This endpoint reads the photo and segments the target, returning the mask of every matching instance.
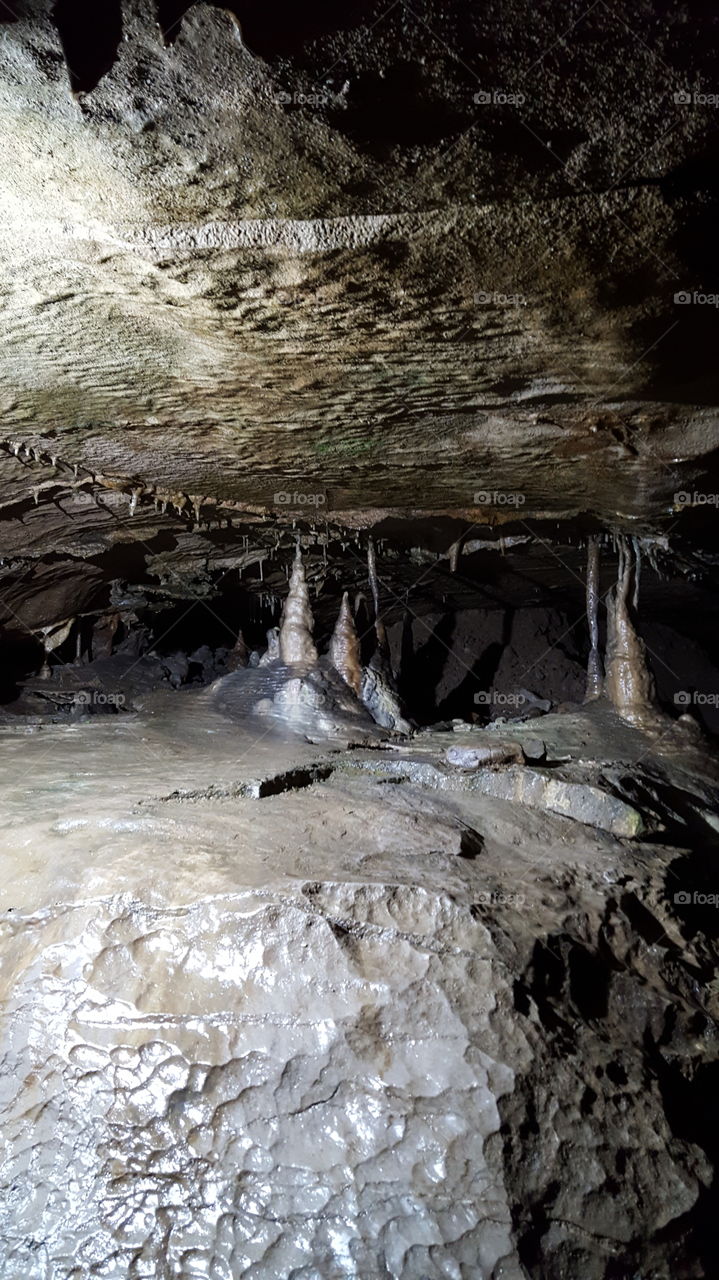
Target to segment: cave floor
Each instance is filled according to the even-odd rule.
[[[5,866],[0,898],[6,910],[31,911],[45,901],[128,892],[183,901],[196,896],[198,875],[207,893],[311,877],[397,876],[405,883],[428,876],[433,883],[498,881],[507,892],[514,875],[526,886],[539,860],[559,868],[607,861],[621,869],[629,846],[633,856],[692,847],[699,829],[706,844],[719,843],[712,809],[717,807],[719,767],[703,741],[666,719],[649,732],[630,726],[602,704],[517,722],[420,730],[412,739],[388,741],[374,746],[315,741],[252,718],[239,722],[217,713],[200,691],[158,695],[149,713],[96,716],[62,724],[32,720],[0,728],[0,776],[4,797],[0,850]],[[446,752],[539,742],[541,760],[465,769],[449,766]],[[577,805],[586,787],[601,801],[586,814]],[[472,850],[473,868],[454,859],[462,839]],[[641,814],[641,831],[625,825],[626,814]],[[518,784],[528,778],[543,785],[529,792]],[[547,779],[560,797],[545,794]]]
[[[2,905],[0,935],[5,1083],[0,1086],[4,1227],[13,1273],[39,1279],[47,1262],[28,1243],[29,1230],[43,1238],[53,1274],[143,1275],[193,1254],[187,1276],[300,1275],[309,1259],[325,1258],[325,1275],[480,1276],[516,1280],[533,1273],[534,1205],[555,1196],[540,1249],[557,1274],[604,1278],[611,1260],[652,1262],[652,1277],[702,1276],[697,1259],[712,1177],[701,1133],[664,1101],[663,1071],[697,1083],[710,1053],[696,1020],[718,1010],[711,868],[717,847],[715,767],[699,740],[667,721],[661,734],[632,729],[601,705],[489,728],[430,729],[373,747],[312,743],[277,727],[227,719],[192,692],[162,695],[146,712],[43,724],[34,718],[0,730]],[[446,754],[510,740],[543,757],[535,762],[460,768]],[[615,832],[637,811],[644,825],[630,838]],[[35,1118],[31,1159],[26,1140],[30,1114]]]

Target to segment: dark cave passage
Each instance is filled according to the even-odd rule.
[[[571,526],[553,530],[554,548],[543,528],[520,535],[514,548],[511,534],[464,540],[456,563],[449,542],[456,535],[453,526],[380,529],[378,557],[379,600],[386,641],[386,657],[402,704],[415,726],[457,721],[475,725],[522,722],[554,710],[583,705],[590,643],[582,585],[587,535]],[[361,663],[370,667],[377,647],[371,589],[364,565],[367,541],[338,533],[328,542],[310,527],[289,528],[252,548],[252,534],[232,530],[224,546],[212,535],[224,558],[234,544],[238,561],[249,559],[247,570],[229,568],[189,578],[181,571],[160,582],[152,573],[150,551],[162,558],[172,556],[175,539],[168,533],[146,545],[133,540],[92,561],[88,604],[70,623],[42,628],[16,625],[33,612],[27,579],[6,571],[4,581],[8,604],[2,698],[8,714],[47,704],[55,685],[93,677],[99,659],[105,680],[132,672],[131,687],[122,690],[131,703],[136,686],[181,688],[207,684],[226,673],[238,640],[255,662],[266,650],[268,633],[280,626],[295,543],[302,540],[316,647],[327,652],[344,589],[357,634]],[[706,732],[719,733],[719,672],[713,649],[717,605],[710,576],[689,571],[661,550],[657,561],[644,564],[635,613],[659,707],[672,718],[689,713]],[[616,551],[605,539],[600,556],[598,640],[600,654],[608,645],[606,610],[617,571]],[[83,575],[81,564],[65,565],[67,604],[60,595],[53,607],[64,615]],[[37,589],[41,589],[44,570],[37,569]],[[46,568],[60,582],[57,564]]]

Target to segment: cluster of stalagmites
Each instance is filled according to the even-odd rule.
[[[253,707],[255,714],[280,716],[285,723],[302,723],[312,718],[320,729],[331,729],[340,721],[372,722],[391,732],[409,733],[411,726],[402,714],[387,649],[385,634],[379,617],[374,562],[370,556],[370,574],[376,606],[375,627],[377,648],[367,667],[362,666],[361,647],[349,602],[348,593],[344,593],[326,657],[320,658],[313,638],[314,622],[301,552],[298,544],[280,625],[267,633],[267,651],[262,655],[248,654],[241,636],[231,656],[232,667],[251,666],[268,669],[277,676],[269,695],[260,698]]]
[[[278,714],[286,723],[314,713],[327,728],[333,716],[370,719],[389,732],[409,733],[411,728],[400,707],[385,630],[381,620],[374,546],[370,539],[368,551],[368,572],[374,607],[375,652],[365,666],[347,591],[343,596],[327,655],[320,659],[313,637],[314,623],[299,543],[296,552],[280,626],[267,632],[267,651],[262,655],[248,653],[241,635],[227,662],[231,670],[252,665],[282,674],[270,696],[261,697],[253,709],[259,714]],[[623,718],[637,724],[650,724],[657,716],[653,683],[647,664],[645,647],[635,628],[632,613],[637,605],[641,549],[635,540],[617,537],[618,561],[617,583],[607,597],[607,639],[604,665],[600,654],[599,631],[599,538],[589,540],[586,583],[587,615],[590,642],[585,700],[589,703],[605,696]]]

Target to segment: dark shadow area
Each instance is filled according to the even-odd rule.
[[[489,644],[466,674],[460,685],[446,697],[437,708],[437,717],[444,720],[467,715],[473,710],[489,718],[490,710],[489,705],[476,702],[476,695],[484,693],[492,689],[495,676],[505,648],[509,644],[514,610],[506,609],[503,615],[501,640]]]
[[[122,35],[122,0],[64,0],[59,0],[51,12],[61,40],[73,93],[92,91],[115,62]]]
[[[226,0],[225,4],[218,1],[214,6],[227,10],[235,15],[240,24],[244,43],[255,53],[268,60],[280,56],[286,57],[299,52],[311,41],[372,19],[381,11],[373,1],[354,0],[338,6],[333,0],[311,0],[301,6],[286,0],[270,5],[261,5],[249,0]],[[193,0],[156,0],[157,17],[166,43],[172,44],[178,37],[184,16],[193,6]],[[214,0],[202,0],[204,4]]]

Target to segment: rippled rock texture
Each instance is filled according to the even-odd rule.
[[[669,15],[641,3],[626,20],[602,3],[583,13],[527,4],[354,4],[333,17],[314,6],[261,20],[249,5],[159,5],[164,32],[149,4],[135,0],[112,6],[118,31],[92,56],[102,23],[89,7],[79,39],[67,31],[78,4],[31,0],[0,27],[0,102],[3,114],[0,258],[4,335],[0,404],[6,434],[101,477],[102,492],[149,495],[219,504],[226,518],[240,507],[300,506],[313,496],[335,512],[474,510],[493,518],[492,492],[520,494],[525,514],[595,512],[606,520],[660,521],[717,447],[711,303],[684,304],[683,295],[709,288],[717,195],[707,148],[715,107],[704,100],[716,77],[714,20],[698,2]],[[54,472],[18,470],[8,462],[0,481],[14,516]],[[47,491],[32,525],[47,546],[58,518]],[[112,522],[88,510],[96,542],[112,536]]]

